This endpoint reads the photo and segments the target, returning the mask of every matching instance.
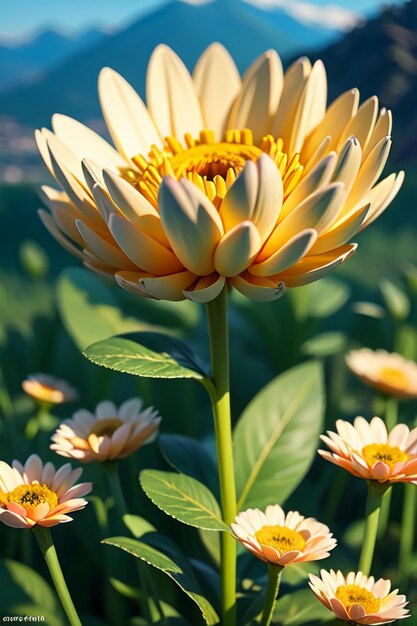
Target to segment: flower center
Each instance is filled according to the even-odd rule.
[[[261,545],[265,545],[276,549],[283,553],[293,550],[303,551],[305,546],[306,542],[302,535],[298,532],[282,526],[277,525],[271,526],[266,525],[254,533],[257,540]]]
[[[10,492],[0,495],[0,503],[5,504],[15,502],[24,508],[29,513],[40,504],[48,503],[50,511],[58,505],[58,498],[55,492],[53,491],[45,484],[34,483],[30,485],[20,485]]]
[[[123,425],[124,422],[118,418],[108,418],[102,419],[96,421],[89,435],[94,434],[98,437],[103,436],[111,436],[119,427]]]
[[[391,446],[387,444],[368,444],[362,450],[362,455],[371,469],[378,461],[382,461],[392,467],[399,462],[405,461],[409,458],[407,453],[396,446]]]
[[[175,137],[166,137],[163,150],[154,145],[147,156],[138,154],[133,159],[140,172],[133,183],[150,202],[156,206],[159,187],[163,176],[170,175],[176,178],[187,177],[201,189],[218,208],[227,190],[249,159],[256,162],[263,153],[268,154],[275,162],[283,180],[284,190],[286,196],[292,191],[302,176],[303,168],[299,161],[299,153],[290,158],[283,150],[283,142],[281,138],[276,139],[271,135],[264,136],[258,145],[254,145],[252,132],[248,128],[241,131],[235,130],[226,131],[222,142],[216,142],[213,131],[202,130],[198,138],[194,138],[188,133],[184,136],[185,148]]]
[[[391,387],[402,389],[406,388],[409,384],[409,380],[402,370],[392,367],[382,367],[379,373],[379,377],[381,382]]]
[[[377,598],[369,591],[356,585],[347,585],[345,586],[339,586],[336,591],[335,596],[341,601],[345,608],[349,609],[354,604],[361,605],[368,615],[377,612],[380,608],[380,600]]]

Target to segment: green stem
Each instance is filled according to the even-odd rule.
[[[383,492],[383,487],[373,481],[368,481],[368,493],[366,507],[366,516],[365,529],[358,569],[368,577],[371,569],[377,534]]]
[[[230,403],[229,374],[229,358],[227,308],[227,292],[226,287],[217,298],[207,304],[207,311],[212,369],[213,385],[208,386],[214,417],[219,473],[221,506],[223,520],[228,524],[234,521],[237,511],[232,442],[232,433]],[[236,541],[229,532],[221,532],[221,556],[222,626],[234,626],[236,622]]]
[[[269,626],[271,622],[274,610],[276,600],[279,590],[282,568],[273,565],[269,565],[268,570],[268,582],[264,607],[261,622],[261,626]]]
[[[388,525],[390,513],[392,490],[389,490],[385,497],[383,499],[380,515],[377,537],[380,538],[384,536]],[[389,397],[386,399],[385,412],[385,421],[388,431],[391,431],[398,422],[398,399],[394,397]]]
[[[399,571],[399,580],[400,588],[406,589],[410,571],[410,561],[412,556],[414,540],[416,517],[417,493],[417,489],[415,485],[407,484],[405,486],[403,507],[400,546]]]
[[[115,462],[109,462],[104,465],[108,482],[110,490],[113,496],[115,506],[119,513],[122,519],[124,515],[128,514],[128,509],[121,486],[117,463]]]
[[[49,528],[44,528],[36,525],[33,530],[39,546],[47,565],[58,595],[71,626],[82,626],[68,589],[62,572]]]

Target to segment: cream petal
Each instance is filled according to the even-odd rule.
[[[214,256],[214,265],[216,270],[221,276],[232,277],[236,276],[248,268],[258,253],[261,246],[261,242],[259,234],[253,223],[247,220],[237,225],[232,229],[222,238],[217,247]]]
[[[60,231],[51,215],[43,210],[38,210],[38,214],[44,225],[50,233],[58,242],[63,247],[74,256],[82,260],[83,256],[82,251],[77,248],[70,240],[66,238],[62,232]]]
[[[47,143],[47,134],[51,132],[47,128],[42,128],[42,130],[36,129],[35,132],[35,139],[37,146],[39,152],[47,168],[52,176],[54,176],[52,165],[50,158],[50,155]]]
[[[109,220],[109,228],[116,242],[127,256],[140,268],[146,272],[154,274],[169,274],[180,271],[183,267],[181,263],[173,253],[148,235],[120,216],[113,214]]]
[[[285,286],[283,282],[275,281],[266,278],[254,277],[247,273],[243,275],[237,276],[231,279],[231,284],[242,294],[252,300],[262,302],[271,302],[280,298],[285,293]]]
[[[188,271],[184,271],[182,272],[158,278],[142,278],[140,281],[140,285],[148,295],[159,300],[164,300],[179,301],[185,299],[184,290],[189,290],[196,278],[195,275]]]
[[[283,86],[283,74],[282,65],[278,55],[274,50],[270,50],[261,55],[249,68],[242,79],[242,89],[231,110],[228,125],[229,129],[238,129],[251,128],[255,143],[259,142],[263,137],[271,132],[272,122],[277,109]]]
[[[147,155],[152,144],[162,146],[161,138],[147,109],[142,100],[130,84],[119,74],[113,69],[107,67],[102,69],[99,76],[98,87],[100,102],[105,121],[114,142],[120,153],[128,160],[139,154]]]
[[[392,201],[400,190],[404,181],[405,174],[402,170],[396,177],[394,174],[386,178],[373,188],[367,195],[366,200],[371,202],[371,208],[362,226],[361,230],[369,225],[378,218]]]
[[[124,271],[115,273],[114,277],[118,285],[130,293],[136,296],[149,297],[139,283],[140,279],[143,277],[143,273],[135,272],[125,272]]]
[[[263,262],[253,265],[249,268],[249,272],[256,276],[268,276],[283,272],[300,260],[306,254],[307,254],[317,239],[317,230],[309,229],[299,233],[289,240],[285,245]]]
[[[225,232],[229,231],[242,222],[251,218],[257,197],[258,189],[258,173],[256,164],[252,161],[248,161],[240,174],[228,190],[220,206],[219,213],[223,223]]]
[[[307,160],[312,157],[323,137],[330,136],[329,150],[333,150],[337,147],[340,134],[342,129],[344,129],[352,117],[356,114],[359,102],[359,92],[356,88],[344,93],[340,96],[329,106],[323,119],[311,133],[303,146],[302,151],[303,158]]]
[[[215,299],[222,291],[225,285],[225,278],[216,274],[201,278],[194,286],[192,290],[184,290],[184,295],[191,300],[198,303],[206,303]]]
[[[76,223],[77,218],[70,212],[68,210],[62,209],[58,206],[51,208],[51,213],[57,225],[62,232],[70,239],[79,245],[83,247],[84,246],[84,242],[77,228]]]
[[[106,191],[101,184],[97,183],[96,182],[92,188],[92,193],[97,207],[103,219],[107,224],[109,220],[111,215],[117,213],[117,209],[115,205],[109,197]],[[108,236],[108,230],[106,234]]]
[[[189,133],[196,138],[204,126],[201,109],[191,76],[183,63],[175,53],[165,45],[160,45],[154,50],[148,66],[146,90],[148,107],[162,137],[173,135],[181,140],[185,133]]]
[[[119,248],[115,246],[103,239],[96,233],[81,221],[77,219],[77,227],[82,237],[89,248],[102,260],[107,264],[115,267],[119,269],[133,269],[134,265],[129,258],[126,257]]]
[[[304,258],[285,272],[279,275],[279,278],[284,281],[288,287],[293,287],[305,285],[321,278],[337,267],[343,262],[350,258],[357,248],[357,244],[350,244],[336,249],[328,253]]]
[[[197,62],[193,74],[193,78],[200,101],[204,120],[204,127],[214,131],[217,140],[221,139],[225,130],[231,106],[240,92],[241,84],[239,73],[233,60],[226,49],[220,44],[216,42],[209,46],[203,53]]]
[[[192,183],[185,178],[178,182],[173,177],[164,177],[159,193],[159,207],[161,219],[167,236],[176,255],[186,268],[195,274],[202,276],[211,274],[214,270],[214,252],[223,233],[223,226],[217,210],[204,194]]]
[[[302,57],[290,66],[285,73],[280,101],[272,126],[271,134],[275,137],[282,137],[285,149],[288,146],[291,138],[293,126],[298,108],[300,98],[311,70],[311,65],[309,61],[306,57]]]
[[[71,150],[79,159],[88,158],[101,164],[101,166],[117,171],[118,168],[126,167],[126,162],[114,148],[106,141],[96,133],[78,121],[68,116],[59,114],[55,114],[52,118],[52,125],[56,134]]]
[[[332,180],[344,183],[346,196],[349,193],[355,183],[359,171],[361,166],[362,154],[361,146],[356,138],[352,136],[346,142],[340,151],[337,163]]]
[[[339,150],[346,140],[352,135],[356,137],[363,149],[365,147],[374,129],[378,107],[378,99],[374,96],[364,102],[360,107],[356,115],[352,118],[345,128],[339,139],[338,146]]]
[[[67,170],[84,188],[86,191],[86,187],[84,184],[84,178],[81,166],[81,159],[55,134],[47,129],[43,129],[42,134],[45,140],[46,146],[49,152],[53,154],[55,160]],[[49,161],[52,175],[60,182],[56,174],[54,163],[49,153]]]
[[[359,230],[369,212],[370,206],[369,204],[356,211],[352,211],[351,213],[332,225],[331,229],[320,236],[314,245],[311,250],[311,254],[321,254],[343,245],[349,241]]]
[[[380,141],[378,145],[371,151],[369,155],[362,164],[358,175],[356,178],[352,191],[346,204],[347,208],[354,206],[371,188],[378,179],[384,168],[389,155],[392,143],[391,138],[387,137]]]
[[[305,85],[294,120],[291,136],[287,149],[289,154],[300,153],[305,139],[324,117],[326,109],[327,93],[327,81],[326,72],[323,63],[319,60],[313,66]]]
[[[374,148],[380,141],[386,137],[391,135],[392,127],[392,116],[391,111],[384,108],[380,111],[378,119],[373,132],[365,148],[364,153],[364,160]]]

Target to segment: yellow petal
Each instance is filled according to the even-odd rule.
[[[281,62],[275,50],[269,50],[259,57],[249,68],[243,78],[241,92],[232,108],[227,128],[236,129],[251,128],[255,142],[259,142],[263,136],[271,132],[272,122],[278,106],[283,84],[283,72]]]
[[[277,226],[263,248],[258,260],[263,261],[270,257],[293,237],[302,231],[313,228],[319,232],[324,231],[335,220],[340,209],[341,203],[343,199],[343,185],[340,183],[331,183],[331,184],[318,190],[312,194],[283,219]]]
[[[361,231],[367,226],[377,219],[392,201],[400,190],[404,181],[405,175],[403,171],[399,171],[398,175],[393,174],[383,180],[370,191],[366,196],[366,200],[372,204],[369,212],[361,227]]]
[[[184,290],[184,295],[191,300],[198,303],[206,303],[211,301],[217,297],[222,291],[225,285],[225,277],[214,274],[202,278],[195,283],[192,290]]]
[[[323,277],[349,258],[354,253],[357,248],[357,244],[350,244],[324,254],[304,258],[285,272],[279,275],[279,278],[282,279],[287,287],[294,287],[308,284]]]
[[[314,167],[299,183],[285,200],[280,216],[281,220],[285,217],[310,195],[324,185],[329,183],[335,167],[337,159],[336,153],[332,152],[320,160]]]
[[[250,276],[247,272],[243,275],[237,276],[231,279],[231,284],[241,293],[252,300],[262,302],[271,302],[280,298],[285,293],[285,286],[283,282],[273,281],[267,278]]]
[[[170,251],[148,235],[120,216],[113,213],[109,220],[109,228],[113,236],[117,243],[127,256],[140,268],[146,272],[154,274],[169,274],[180,271],[183,267],[181,263],[176,257],[174,253]]]
[[[115,273],[114,277],[118,285],[133,295],[138,296],[150,298],[150,297],[139,284],[140,279],[143,277],[143,273],[138,272],[124,271],[120,271]]]
[[[391,135],[392,127],[392,115],[390,110],[383,108],[380,112],[378,119],[373,132],[367,143],[364,153],[363,158],[365,159],[373,149],[380,141],[386,137]]]
[[[362,148],[364,148],[373,132],[377,115],[378,105],[378,99],[374,96],[364,102],[360,107],[356,115],[352,118],[345,128],[339,139],[338,145],[338,149],[340,149],[348,138],[353,135],[358,139]]]
[[[189,289],[196,279],[196,276],[192,273],[188,271],[184,271],[173,275],[154,278],[148,277],[140,279],[140,285],[148,295],[159,300],[181,301],[185,299],[184,291]]]
[[[44,210],[40,209],[38,213],[44,225],[50,233],[58,242],[63,247],[72,254],[76,257],[82,260],[83,258],[83,253],[66,237],[63,234],[57,226],[54,220],[51,215]]]
[[[57,225],[62,232],[70,239],[82,247],[84,247],[84,241],[79,232],[76,225],[77,218],[69,211],[62,208],[58,205],[50,207],[51,213]]]
[[[213,43],[203,53],[197,62],[193,74],[193,78],[200,101],[204,120],[204,127],[214,131],[217,140],[221,139],[225,130],[231,106],[240,92],[241,84],[239,73],[233,60],[226,49],[220,43]]]
[[[223,226],[217,210],[203,193],[186,178],[178,182],[173,177],[164,177],[159,192],[159,207],[161,219],[166,234],[173,250],[184,266],[197,275],[202,276],[211,274],[214,270],[214,252],[223,233]]]
[[[103,239],[80,220],[77,220],[77,227],[81,235],[88,247],[95,255],[108,265],[113,266],[119,269],[130,269],[134,267],[134,264],[123,254],[119,248]]]
[[[370,204],[366,204],[365,206],[353,211],[335,224],[334,224],[330,230],[321,235],[309,253],[315,255],[324,253],[341,246],[348,242],[359,230],[369,212]]]
[[[81,163],[81,159],[77,157],[71,149],[56,135],[47,129],[43,129],[42,135],[45,140],[48,151],[53,154],[55,160],[65,167],[82,187],[87,191],[88,190],[84,180]],[[53,164],[49,155],[49,163],[50,161],[52,175],[56,178],[56,175]]]
[[[327,79],[324,66],[321,61],[317,61],[312,68],[303,90],[295,116],[290,140],[287,149],[290,154],[299,153],[307,136],[319,123],[323,119],[326,110],[327,92]]]
[[[294,122],[298,108],[301,95],[311,70],[311,65],[309,61],[306,57],[302,57],[290,66],[285,73],[281,97],[277,111],[272,126],[272,133],[274,137],[281,137],[284,142],[284,147],[288,146],[290,141]]]
[[[252,275],[259,276],[269,276],[283,272],[300,260],[308,252],[315,242],[317,238],[317,232],[313,229],[308,229],[296,235],[292,238],[281,248],[270,257],[261,263],[255,264],[250,267],[249,271]]]
[[[171,49],[164,45],[160,45],[154,50],[149,63],[147,74],[147,101],[149,109],[162,137],[173,135],[181,140],[186,132],[194,136],[198,136],[204,125],[199,102],[191,76],[183,63]]]
[[[392,143],[391,138],[387,137],[379,142],[377,146],[373,149],[363,163],[361,167],[350,195],[347,202],[346,207],[349,208],[353,206],[370,190],[381,174],[388,158]]]
[[[119,74],[111,68],[106,67],[100,71],[98,86],[100,101],[105,121],[114,142],[120,153],[128,160],[140,153],[147,155],[152,144],[161,145],[161,138],[147,109],[142,100],[130,84]]]
[[[218,245],[214,257],[214,263],[216,271],[223,276],[230,277],[236,276],[248,268],[258,253],[261,246],[259,234],[253,223],[248,220],[237,225],[224,236]]]
[[[362,152],[360,144],[356,137],[350,137],[340,151],[337,163],[332,180],[344,183],[346,195],[348,194],[354,184],[360,168],[361,166]]]

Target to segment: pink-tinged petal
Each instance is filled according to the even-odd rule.
[[[292,550],[285,553],[280,557],[279,562],[280,566],[285,566],[289,564],[294,561],[297,561],[298,559],[302,554],[300,551],[296,550]]]
[[[330,601],[331,608],[332,610],[338,618],[346,621],[350,620],[350,617],[345,608],[343,604],[336,598],[331,598]]]
[[[89,503],[85,499],[79,498],[74,498],[63,503],[54,508],[49,517],[59,514],[68,512],[72,512],[83,509]]]
[[[6,509],[24,518],[26,518],[26,509],[22,506],[17,503],[17,502],[11,501],[13,502],[8,502],[5,506]]]
[[[42,519],[37,522],[38,525],[44,527],[51,527],[61,523],[71,522],[74,519],[66,515],[56,515]]]
[[[265,558],[269,563],[280,564],[281,564],[281,560],[280,553],[275,549],[269,546],[263,545],[261,545],[261,549]]]
[[[42,476],[43,464],[39,456],[33,453],[28,459],[25,464],[24,469],[24,473],[26,477],[28,482],[31,483],[35,481],[40,482]]]
[[[366,612],[362,606],[358,604],[353,604],[350,606],[349,613],[352,620],[358,620],[363,618],[366,614]]]
[[[387,480],[390,476],[391,470],[390,466],[384,462],[378,461],[373,467],[371,471],[373,479],[383,482]]]
[[[121,452],[128,441],[131,434],[132,428],[130,423],[126,423],[115,431],[112,436],[110,442],[110,459],[117,459]]]
[[[374,595],[379,598],[382,598],[388,595],[390,591],[391,585],[391,581],[386,579],[382,579],[377,580],[371,590]]]
[[[44,467],[42,473],[41,480],[41,484],[51,485],[49,484],[51,484],[56,471],[54,466],[51,462],[47,462]]]
[[[84,496],[88,494],[92,491],[93,486],[93,482],[87,482],[85,483],[81,483],[72,487],[60,498],[59,503],[60,505],[65,503],[70,500]]]
[[[0,522],[1,522],[10,527],[24,529],[31,528],[35,523],[28,519],[16,514],[17,513],[0,508]]]
[[[50,508],[49,504],[45,502],[45,503],[40,504],[37,506],[32,508],[30,514],[31,519],[32,519],[37,522],[47,516],[50,510]]]

